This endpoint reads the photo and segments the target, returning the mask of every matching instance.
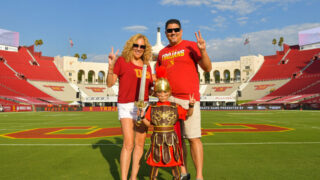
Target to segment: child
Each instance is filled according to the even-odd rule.
[[[193,106],[196,100],[194,99],[193,95],[190,95],[190,101],[188,110],[183,109],[180,105],[167,101],[171,93],[171,89],[168,80],[162,77],[157,73],[158,78],[155,84],[154,89],[159,101],[155,103],[151,103],[146,110],[145,117],[142,118],[142,122],[149,127],[153,125],[154,129],[153,133],[151,137],[151,143],[150,148],[146,154],[147,165],[148,164],[152,167],[150,175],[150,179],[156,179],[157,173],[159,167],[172,167],[173,176],[175,180],[180,180],[180,175],[179,166],[183,164],[181,148],[179,144],[179,139],[174,129],[174,125],[179,119],[186,120],[186,116],[192,115],[193,111]]]

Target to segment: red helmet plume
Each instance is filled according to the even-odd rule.
[[[167,72],[165,67],[163,66],[161,66],[157,68],[156,71],[156,75],[159,80],[159,78],[163,78],[167,79]]]

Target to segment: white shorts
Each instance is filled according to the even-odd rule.
[[[130,102],[132,103],[119,103],[117,104],[118,110],[118,119],[120,120],[122,118],[129,118],[135,120],[137,119],[137,112],[138,108],[135,106],[134,102]]]

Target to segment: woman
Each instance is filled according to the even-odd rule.
[[[132,151],[133,149],[131,180],[135,180],[139,169],[140,163],[139,163],[143,153],[147,129],[145,125],[136,126],[135,121],[137,118],[137,109],[133,103],[138,100],[143,63],[148,65],[146,79],[145,101],[148,101],[148,96],[149,90],[152,85],[152,75],[149,63],[151,56],[152,48],[147,38],[141,34],[136,34],[127,41],[120,57],[116,59],[119,50],[114,54],[113,47],[108,57],[109,61],[109,68],[107,78],[107,86],[112,87],[119,78],[118,108],[118,114],[121,126],[123,137],[123,146],[121,151],[120,160],[121,176],[123,180],[127,179],[131,158]]]

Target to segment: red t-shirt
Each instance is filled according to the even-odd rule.
[[[142,67],[134,65],[132,62],[126,62],[124,58],[123,57],[119,57],[116,62],[114,68],[113,72],[118,75],[119,82],[118,103],[126,103],[138,101],[139,95],[140,85],[142,73]],[[150,88],[153,84],[151,67],[149,65],[147,68],[146,78],[146,82],[145,95],[144,100],[147,101],[149,100],[149,90]]]
[[[167,77],[169,81],[172,91],[172,96],[182,99],[189,100],[189,95],[193,93],[195,98],[198,102],[200,99],[199,87],[198,62],[202,57],[200,51],[195,42],[184,40],[183,39],[180,43],[174,46],[169,45],[167,46],[159,52],[156,68],[161,65],[165,66],[167,70]]]

